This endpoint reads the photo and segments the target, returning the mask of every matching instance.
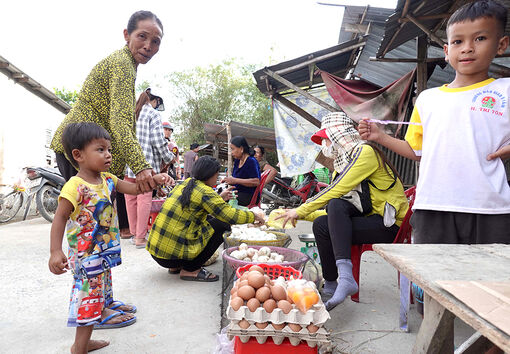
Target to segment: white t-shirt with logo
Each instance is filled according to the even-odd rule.
[[[405,138],[417,155],[421,155],[420,171],[414,209],[461,212],[484,214],[501,214],[510,213],[510,189],[502,160],[498,159],[487,161],[487,155],[510,143],[510,116],[509,112],[510,78],[490,79],[463,88],[448,88],[447,85],[423,91],[418,98],[410,121],[423,125],[410,125]]]

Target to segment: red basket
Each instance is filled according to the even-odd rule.
[[[257,263],[256,265],[262,268],[267,275],[272,279],[276,279],[282,275],[285,279],[285,280],[289,280],[291,276],[295,279],[301,279],[302,275],[301,271],[300,271],[288,266],[283,266],[276,264],[270,264],[272,265],[261,263]],[[237,278],[240,278],[242,274],[250,269],[254,264],[248,264],[237,269],[236,274]]]
[[[284,266],[288,266],[297,269],[302,269],[304,265],[308,260],[308,256],[297,250],[292,249],[273,246],[268,246],[272,252],[276,252],[284,256],[285,260]],[[237,245],[236,247],[231,247],[223,250],[222,257],[233,270],[235,270],[248,264],[249,265],[260,264],[257,262],[250,262],[236,259],[230,256],[233,251],[238,249]],[[264,246],[249,246],[251,248],[259,249]]]

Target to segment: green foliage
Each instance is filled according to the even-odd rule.
[[[78,97],[78,91],[74,90],[74,91],[69,90],[65,88],[60,89],[56,88],[52,89],[54,90],[55,95],[67,103],[72,106],[76,101]]]
[[[145,80],[136,86],[136,90],[137,94],[139,94],[146,90],[146,89],[150,87],[150,83],[146,80]]]
[[[207,67],[196,67],[188,71],[174,72],[166,77],[170,85],[170,91],[174,94],[178,104],[171,114],[169,119],[173,124],[181,126],[180,133],[175,137],[180,146],[188,146],[193,142],[204,143],[204,123],[222,124],[219,122],[237,121],[257,125],[273,127],[273,114],[270,100],[257,89],[252,74],[255,70],[255,65],[240,65],[233,59],[223,61],[220,65],[211,65]]]

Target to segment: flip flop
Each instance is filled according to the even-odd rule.
[[[112,324],[106,324],[107,321],[117,316],[125,314],[123,311],[119,311],[110,315],[103,320],[98,324],[94,325],[94,329],[105,329],[118,328],[125,327],[131,325],[136,322],[136,317],[133,317],[132,319],[118,323]]]
[[[179,274],[181,270],[181,268],[177,268],[174,270],[168,269],[168,273],[171,274]]]
[[[209,277],[212,273],[205,269],[206,268],[201,268],[201,269],[196,276],[180,276],[181,281],[182,280],[189,281],[210,282],[218,281],[220,276],[216,275],[212,278]]]
[[[129,313],[136,313],[137,311],[137,307],[133,305],[129,304],[126,304],[121,301],[117,300],[113,300],[114,305],[112,307],[108,307],[108,309],[113,310],[115,310],[122,306],[130,306],[131,308],[131,310],[125,310],[122,312]]]

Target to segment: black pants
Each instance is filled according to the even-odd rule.
[[[237,195],[238,205],[244,206],[248,206],[250,203],[253,196],[253,193],[247,192],[237,192]],[[260,197],[261,196],[258,196],[256,202],[257,204]]]
[[[214,229],[214,233],[202,251],[198,256],[191,260],[169,259],[164,259],[152,256],[155,261],[161,266],[165,268],[181,268],[189,272],[195,271],[202,267],[205,262],[212,256],[223,242],[223,232],[231,230],[230,225],[212,217],[208,217],[207,220]]]
[[[313,223],[313,231],[320,256],[323,275],[326,280],[335,281],[338,276],[336,260],[351,258],[351,245],[379,243],[392,243],[399,229],[395,224],[390,227],[384,226],[383,219],[380,215],[363,216],[352,204],[345,200],[339,199],[332,199],[328,204],[328,215],[318,217]]]
[[[413,242],[423,244],[429,243],[446,244],[480,244],[497,243],[510,244],[510,214],[479,214],[455,212],[424,210],[415,210],[410,221],[413,228]]]
[[[71,177],[76,175],[78,171],[74,167],[67,159],[64,154],[56,153],[56,160],[58,168],[61,174],[67,182]],[[116,192],[117,209],[117,213],[119,222],[119,229],[129,228],[125,199],[123,193]]]

